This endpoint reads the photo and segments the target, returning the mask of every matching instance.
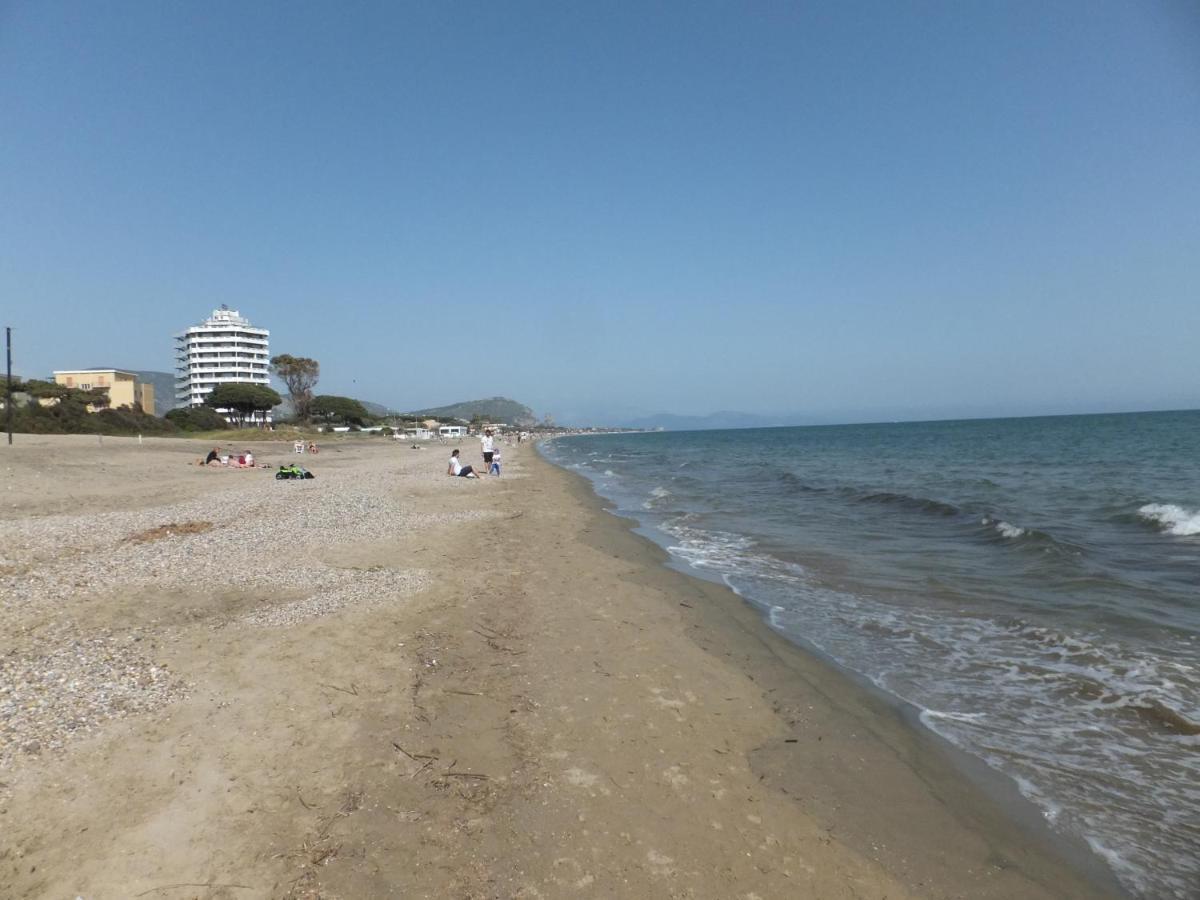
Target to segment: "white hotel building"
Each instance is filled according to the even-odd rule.
[[[222,305],[207,320],[175,335],[177,364],[175,407],[201,406],[210,392],[220,383],[250,383],[269,387],[269,333],[267,329],[253,327],[239,312]]]

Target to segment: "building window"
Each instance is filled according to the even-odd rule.
[[[80,383],[80,389],[85,390],[83,391],[91,390],[92,386],[90,383]]]

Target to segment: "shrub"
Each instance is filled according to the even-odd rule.
[[[226,430],[229,426],[227,420],[210,407],[190,407],[173,409],[166,413],[165,418],[181,431],[207,431]]]
[[[88,431],[103,434],[173,434],[178,430],[172,422],[147,414],[141,410],[128,407],[122,407],[115,409],[102,409],[89,416],[84,421]]]

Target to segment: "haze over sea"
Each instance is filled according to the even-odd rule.
[[[620,513],[637,519],[683,565],[728,583],[780,632],[860,675],[917,711],[922,724],[1009,777],[1056,831],[1085,840],[1136,897],[1194,897],[1200,873],[1200,483],[1196,468],[1200,411],[821,427],[581,436],[553,441],[543,451],[553,461],[586,475]]]

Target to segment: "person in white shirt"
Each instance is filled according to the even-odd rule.
[[[452,451],[449,463],[447,475],[454,476],[472,478],[477,477],[473,469],[470,465],[462,465],[459,455],[460,451],[456,449]]]
[[[491,466],[494,450],[494,441],[492,429],[486,429],[481,438],[481,445],[483,458],[485,467],[485,471],[489,471]]]

